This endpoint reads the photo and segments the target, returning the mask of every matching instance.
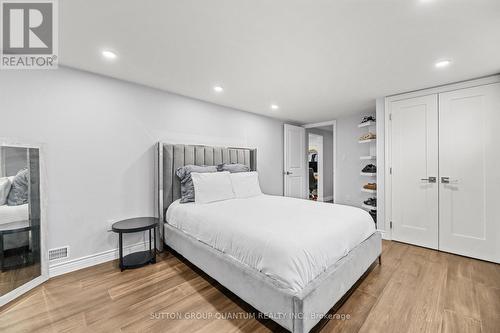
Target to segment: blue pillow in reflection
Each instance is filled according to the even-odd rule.
[[[9,194],[7,198],[7,205],[12,206],[16,206],[28,203],[28,190],[29,178],[28,169],[26,168],[19,171],[12,182],[12,185]]]

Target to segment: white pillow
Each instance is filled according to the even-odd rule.
[[[226,171],[227,172],[203,173],[192,172],[191,175],[193,181],[195,193],[195,203],[207,203],[224,200],[232,199],[235,197],[232,186],[230,175],[230,173]]]
[[[5,178],[0,178],[0,206],[5,204],[12,185],[12,184],[11,180],[7,177],[3,177]]]
[[[232,173],[230,175],[234,194],[235,194],[236,198],[247,198],[257,196],[262,194],[262,192],[259,183],[258,177],[258,173],[254,171],[248,172]]]

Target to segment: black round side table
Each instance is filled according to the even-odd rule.
[[[117,222],[112,225],[112,231],[113,231],[119,234],[119,247],[120,267],[121,271],[128,268],[137,268],[151,263],[152,264],[156,263],[156,228],[159,224],[159,219],[152,217],[140,217],[136,218],[128,219]],[[131,253],[123,257],[123,233],[131,233],[140,232],[142,231],[149,231],[149,250]],[[152,248],[152,231],[153,230],[154,247]]]
[[[5,258],[4,253],[4,235],[15,234],[26,232],[33,232],[40,229],[35,226],[30,225],[29,221],[25,220],[27,221],[22,221],[10,223],[0,227],[0,272],[15,269],[33,264],[34,260],[34,254],[29,250],[29,246],[21,251],[21,253],[14,255]]]

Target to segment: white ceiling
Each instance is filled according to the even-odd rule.
[[[60,0],[60,60],[64,65],[146,85],[207,101],[269,116],[305,123],[330,120],[345,114],[374,110],[374,99],[378,97],[492,74],[500,72],[500,0],[494,0],[251,0],[175,0],[120,0]],[[99,52],[104,48],[113,50],[119,55],[115,62],[105,61]],[[450,57],[454,63],[446,69],[434,69],[434,61]],[[222,85],[226,91],[217,95],[211,88],[216,84]],[[269,110],[271,102],[280,105],[279,110]]]

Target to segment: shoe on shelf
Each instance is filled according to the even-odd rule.
[[[363,188],[365,189],[372,190],[376,190],[377,188],[376,183],[368,183],[364,185]]]
[[[376,202],[376,198],[369,198],[369,199],[364,201],[364,204],[375,207],[377,206]]]
[[[359,137],[360,142],[361,141],[367,140],[368,136],[368,133],[364,134]]]
[[[376,173],[376,166],[372,164],[369,164],[365,166],[362,170],[363,173]]]
[[[376,134],[369,132],[367,135],[367,139],[376,139]]]
[[[375,122],[376,121],[374,117],[372,116],[367,116],[363,117],[363,118],[360,124],[361,124],[371,121]]]
[[[370,132],[368,133],[367,133],[363,135],[358,139],[361,141],[373,139],[376,139],[376,134]]]

